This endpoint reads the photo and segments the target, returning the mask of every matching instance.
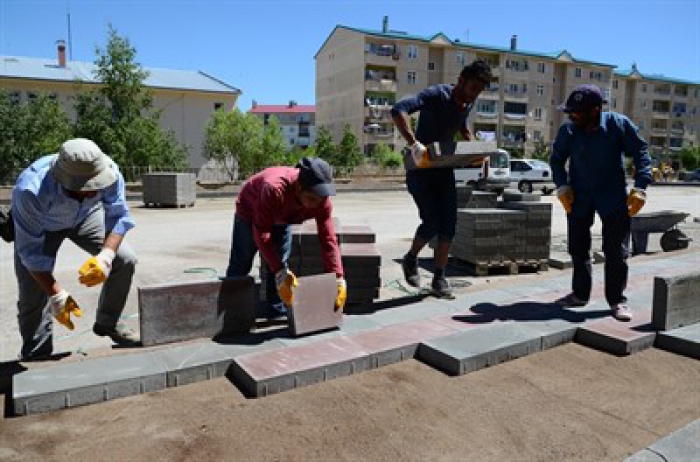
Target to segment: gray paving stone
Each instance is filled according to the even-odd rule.
[[[164,389],[166,385],[166,369],[150,351],[144,353],[102,358],[73,363],[68,363],[24,372],[13,376],[13,407],[15,415],[28,415],[99,402]]]
[[[295,290],[294,301],[289,311],[289,327],[292,335],[298,336],[338,327],[342,322],[342,311],[336,310],[334,306],[337,293],[336,275],[331,273],[298,278],[298,286]]]
[[[451,375],[460,375],[520,357],[528,355],[541,350],[542,342],[541,337],[537,331],[516,323],[500,323],[462,332],[448,336],[427,341],[421,344],[418,349],[417,358],[430,365]]]
[[[365,316],[370,320],[379,325],[384,326],[407,322],[420,320],[452,312],[450,306],[432,298],[427,298],[418,302],[406,305],[384,309]]]
[[[694,358],[700,360],[700,323],[696,324],[658,333],[656,339],[656,346],[662,349]]]
[[[663,331],[700,322],[700,271],[693,272],[670,277],[655,277],[654,282],[652,323],[657,330]]]
[[[647,448],[626,459],[625,462],[653,462],[657,461],[690,462],[697,462],[700,458],[700,420],[696,420],[685,427],[654,443]]]
[[[250,277],[145,286],[138,288],[140,333],[142,345],[146,346],[204,337],[212,337],[220,333],[248,332],[254,321],[254,307],[253,279]]]

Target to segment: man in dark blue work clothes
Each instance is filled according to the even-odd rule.
[[[467,126],[467,117],[480,92],[491,82],[492,76],[489,65],[481,60],[476,60],[462,69],[456,85],[440,84],[428,87],[416,95],[404,99],[395,104],[391,112],[394,123],[404,138],[414,159],[420,159],[427,143],[453,141],[457,131],[467,141],[472,138]],[[410,249],[401,262],[406,282],[415,287],[420,287],[420,279],[417,266],[417,256],[426,243],[437,235],[437,244],[434,255],[435,271],[431,285],[433,292],[440,297],[448,297],[453,294],[444,274],[447,263],[450,247],[455,234],[456,218],[456,193],[454,168],[440,168],[408,170],[406,176],[407,186],[418,208],[421,223],[417,229]],[[420,113],[415,135],[410,125],[408,114],[416,112]]]
[[[600,89],[594,85],[583,85],[574,89],[561,109],[568,114],[570,121],[561,126],[554,143],[550,162],[558,196],[567,214],[568,232],[568,248],[573,264],[572,293],[557,301],[562,306],[585,306],[588,302],[592,288],[591,241],[591,229],[596,211],[602,222],[603,250],[605,257],[605,296],[615,318],[622,321],[631,321],[632,315],[624,295],[628,274],[627,258],[630,229],[630,218],[639,212],[646,200],[645,188],[652,180],[647,143],[639,136],[637,127],[626,116],[613,112],[601,112],[604,100]],[[632,157],[635,166],[634,187],[627,191],[624,156]]]

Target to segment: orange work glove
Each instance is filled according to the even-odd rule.
[[[635,216],[640,210],[644,205],[646,201],[646,192],[642,189],[636,187],[631,189],[627,198],[628,213],[630,217]]]
[[[109,275],[115,255],[114,251],[105,247],[95,256],[89,258],[82,266],[79,270],[79,282],[89,287],[92,287],[105,281]]]
[[[82,317],[82,311],[75,300],[73,298],[66,290],[61,290],[60,292],[50,297],[49,301],[53,315],[57,321],[68,329],[73,330],[75,326],[74,325],[70,318],[71,313],[72,314],[77,317]]]
[[[338,311],[338,310],[342,312],[347,299],[347,286],[346,282],[344,278],[337,278],[337,294],[335,302],[335,310]]]
[[[294,295],[293,288],[298,287],[298,281],[293,272],[285,268],[276,273],[275,277],[278,293],[283,303],[288,307],[292,306],[294,299]]]
[[[570,185],[565,185],[557,188],[557,194],[558,198],[562,205],[567,215],[571,213],[573,208],[574,196],[574,192]]]
[[[417,141],[409,147],[410,153],[417,168],[422,168],[427,166],[429,161],[428,156],[428,150],[423,144]]]

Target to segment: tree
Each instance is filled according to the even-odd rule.
[[[169,166],[178,168],[186,165],[185,149],[178,144],[172,131],[163,131],[158,123],[162,113],[154,108],[152,92],[142,83],[149,75],[135,60],[136,52],[127,39],[119,36],[116,30],[110,24],[106,49],[96,48],[95,76],[102,85],[96,90],[87,90],[78,82],[75,104],[77,116],[75,127],[76,134],[93,140],[121,166]]]
[[[336,160],[338,150],[333,141],[331,133],[325,126],[321,126],[318,130],[315,147],[316,156],[322,158],[332,165],[336,164]]]
[[[700,147],[684,147],[681,151],[679,155],[682,167],[687,171],[691,171],[696,169],[700,167]]]
[[[532,158],[541,160],[548,161],[550,154],[549,148],[547,143],[544,140],[540,139],[534,142],[534,149],[532,153]]]
[[[372,151],[372,156],[380,167],[385,168],[396,168],[402,165],[402,156],[398,153],[392,150],[389,146],[382,142],[375,145]]]
[[[4,91],[0,91],[0,183],[14,181],[14,175],[38,158],[58,151],[62,143],[73,136],[73,131],[67,116],[61,107],[59,103],[44,94],[39,95],[28,102],[21,104],[13,102]]]
[[[359,145],[358,140],[351,128],[347,123],[344,128],[342,139],[338,147],[337,160],[337,166],[344,167],[350,170],[352,170],[363,162],[364,158],[362,150]]]
[[[215,111],[207,125],[204,146],[204,154],[226,168],[231,177],[235,179],[235,168],[238,168],[240,176],[246,177],[264,167],[262,159],[262,134],[263,128],[262,123],[258,117],[252,114],[243,114],[237,108],[227,113],[221,110]]]
[[[282,135],[282,131],[277,117],[271,116],[268,120],[268,124],[264,126],[262,136],[262,156],[260,166],[283,165],[287,164],[287,148]]]

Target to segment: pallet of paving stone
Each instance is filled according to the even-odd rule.
[[[146,207],[185,207],[194,206],[196,198],[196,176],[192,173],[164,173],[156,173],[146,174],[142,176],[142,187],[143,201]]]
[[[451,265],[458,269],[465,270],[475,276],[503,275],[501,274],[509,275],[540,272],[548,270],[548,264],[546,260],[507,260],[485,261],[475,262],[452,257],[450,261]]]

